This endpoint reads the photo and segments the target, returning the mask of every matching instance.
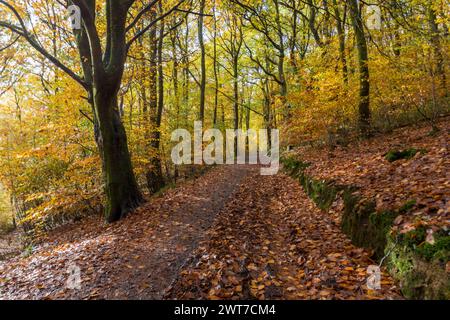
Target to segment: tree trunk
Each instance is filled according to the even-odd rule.
[[[370,96],[369,98],[370,90],[369,74],[368,59],[368,49],[364,30],[364,26],[357,0],[349,0],[349,4],[352,22],[355,35],[358,54],[358,58],[360,82],[359,103],[358,109],[359,111],[359,129],[362,135],[366,137],[370,136],[371,119],[370,102]]]
[[[234,117],[234,128],[236,131],[239,127],[239,94],[238,73],[238,58],[236,55],[233,59],[233,83],[234,101],[233,105]]]
[[[289,43],[290,41],[290,64],[295,78],[297,79],[298,77],[297,55],[296,48],[297,50],[297,44],[298,24],[297,20],[298,18],[298,14],[296,2],[295,0],[290,2],[294,9],[293,11],[292,24],[292,33]]]
[[[205,7],[205,0],[201,0],[200,5],[200,14],[198,20],[198,34],[199,44],[201,52],[201,69],[200,92],[200,105],[199,120],[203,122],[204,121],[205,107],[206,80],[206,57],[203,32],[204,24],[203,22],[204,18],[203,16]]]
[[[316,17],[317,9],[315,5],[312,0],[308,0],[307,3],[310,10],[310,15],[308,21],[309,28],[317,45],[321,48],[324,47],[324,43],[322,41],[317,28],[316,25]]]
[[[214,11],[213,15],[214,19],[214,24],[213,45],[213,58],[214,80],[215,85],[214,100],[213,122],[213,127],[215,128],[217,127],[217,123],[218,101],[218,96],[219,90],[218,92],[219,80],[218,74],[217,55],[217,25],[216,6],[217,4],[215,0],[214,5]]]
[[[172,79],[174,98],[174,108],[176,112],[175,128],[179,128],[180,114],[180,107],[179,86],[178,73],[179,63],[177,53],[177,47],[176,42],[178,37],[178,33],[176,29],[172,31],[171,40],[173,55],[172,75]],[[174,168],[173,178],[176,183],[179,175],[178,166],[175,165]],[[176,23],[175,21],[172,23]]]
[[[290,107],[287,102],[287,98],[288,90],[285,72],[284,69],[284,61],[286,56],[285,53],[284,36],[281,24],[281,19],[280,15],[279,4],[277,0],[274,0],[275,7],[276,11],[276,21],[278,37],[279,42],[278,55],[278,76],[280,83],[279,82],[280,88],[280,94],[284,108],[283,112],[286,119],[290,117]]]
[[[95,137],[101,158],[105,188],[106,199],[105,210],[105,218],[107,222],[115,222],[137,207],[144,201],[136,181],[132,166],[131,159],[128,147],[126,131],[120,118],[118,107],[118,94],[121,83],[126,57],[125,32],[126,12],[123,7],[111,7],[109,2],[107,6],[107,13],[111,18],[111,22],[114,26],[114,33],[110,35],[111,42],[107,46],[103,62],[99,40],[92,36],[95,26],[92,22],[79,32],[75,32],[84,74],[88,87],[89,100],[94,112],[93,120]],[[95,2],[90,2],[89,6],[90,16],[95,16]],[[104,61],[108,61],[109,65],[107,70]]]
[[[270,135],[270,132],[273,127],[273,119],[271,109],[271,105],[272,103],[270,86],[268,77],[266,76],[262,87],[264,96],[264,104],[263,108],[264,112],[264,120],[266,128]],[[266,55],[266,67],[270,66],[269,65],[268,57]],[[270,139],[268,139],[269,144],[270,143]]]
[[[156,112],[157,106],[157,46],[157,36],[156,29],[154,26],[149,32],[150,53],[149,62],[149,114],[148,118],[150,122],[151,114]],[[151,11],[151,21],[157,18],[156,11]]]
[[[436,20],[437,20],[436,13],[432,6],[431,0],[428,6],[428,18],[429,24],[431,31],[431,42],[433,50],[433,54],[435,62],[435,72],[433,72],[433,77],[436,73],[440,78],[440,83],[441,89],[444,94],[446,93],[447,89],[444,59],[441,50],[439,30]]]
[[[162,60],[162,52],[164,36],[164,24],[161,20],[160,25],[159,38],[156,49],[157,63],[157,69],[158,73],[157,78],[158,85],[157,92],[157,101],[155,95],[155,101],[157,102],[156,109],[152,110],[151,119],[152,129],[150,147],[151,145],[152,152],[155,152],[151,159],[151,167],[146,176],[149,191],[153,194],[160,190],[165,184],[162,172],[160,149],[160,128],[164,103],[164,82]],[[159,6],[160,15],[162,12],[161,3],[160,1]],[[156,76],[156,69],[155,74]]]
[[[186,24],[186,27],[183,42],[184,42],[182,56],[183,56],[182,60],[183,64],[183,102],[184,110],[188,110],[189,106],[190,94],[190,74],[189,61],[190,63],[189,56],[189,24]]]
[[[113,222],[122,218],[129,212],[136,208],[142,203],[143,199],[138,187],[133,171],[127,143],[127,138],[125,130],[120,118],[117,105],[117,93],[107,89],[110,86],[105,86],[105,89],[95,89],[95,107],[99,122],[99,139],[103,165],[106,196],[105,218],[109,222]]]
[[[337,4],[336,0],[334,0],[333,3],[334,9],[334,13],[336,24],[337,31],[339,42],[339,56],[341,63],[342,73],[344,84],[346,87],[348,84],[348,75],[347,60],[345,52],[345,19],[341,17],[339,8]],[[343,16],[345,17],[345,11],[346,9],[344,7],[344,12]]]

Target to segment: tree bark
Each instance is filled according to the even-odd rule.
[[[284,108],[283,113],[285,118],[289,120],[291,112],[290,106],[287,100],[288,89],[284,67],[284,64],[286,55],[285,53],[284,36],[281,24],[280,9],[278,0],[274,0],[274,2],[276,13],[275,21],[276,21],[277,30],[279,45],[278,52],[278,74],[280,89],[280,94]]]
[[[298,23],[298,14],[296,2],[295,0],[291,0],[291,4],[294,9],[293,11],[292,24],[292,32],[291,37],[289,41],[290,49],[290,63],[292,70],[292,72],[297,79],[298,75],[297,54],[297,45]]]
[[[233,99],[234,99],[233,105],[234,117],[234,128],[236,131],[239,127],[239,93],[238,72],[238,57],[236,54],[233,58],[233,89],[234,95]]]
[[[198,20],[198,34],[199,44],[201,52],[201,69],[200,92],[200,101],[199,120],[204,122],[205,108],[206,81],[206,56],[203,31],[204,27],[204,18],[205,0],[200,0],[200,8]]]
[[[433,72],[433,77],[436,73],[440,78],[440,85],[442,92],[446,93],[447,89],[445,69],[445,64],[442,52],[441,51],[441,47],[439,31],[438,25],[436,21],[437,20],[437,16],[431,1],[429,1],[428,10],[428,18],[429,24],[431,31],[431,44],[432,44],[435,68],[436,72]]]
[[[126,132],[120,117],[117,106],[117,92],[110,90],[106,87],[95,88],[95,108],[98,115],[100,132],[99,137],[101,148],[106,194],[107,199],[105,209],[105,217],[108,222],[113,222],[122,218],[129,212],[136,208],[142,203],[143,199],[135,179],[128,148]]]
[[[368,50],[361,13],[357,0],[349,0],[349,7],[354,31],[356,39],[356,43],[358,54],[359,75],[360,79],[359,103],[358,107],[359,115],[359,129],[362,135],[366,137],[370,136],[371,122],[370,97],[369,98],[370,90],[369,72],[368,61]]]
[[[165,184],[162,170],[160,150],[160,128],[162,117],[162,113],[164,105],[164,80],[162,60],[162,53],[164,37],[164,32],[165,26],[163,20],[160,21],[159,39],[156,47],[157,81],[157,100],[155,95],[156,108],[152,110],[151,117],[151,127],[152,129],[150,147],[151,145],[151,151],[155,153],[151,158],[151,167],[146,175],[147,183],[150,193],[155,193],[161,189]],[[159,1],[159,9],[161,15],[162,13],[162,5]],[[156,78],[156,69],[154,74]],[[156,82],[154,90],[156,91]]]
[[[171,42],[173,55],[172,76],[172,81],[174,97],[174,108],[176,112],[175,129],[179,127],[180,116],[180,112],[179,81],[178,70],[179,66],[179,62],[177,52],[177,44],[178,34],[175,28],[171,33]],[[179,175],[178,166],[174,165],[174,171],[173,178],[176,183]]]
[[[126,32],[125,28],[128,5],[120,5],[114,6],[108,0],[106,12],[109,26],[107,46],[103,57],[100,43],[93,19],[95,15],[95,2],[90,3],[89,7],[85,8],[88,12],[83,12],[85,39],[89,39],[90,65],[88,70],[84,65],[85,78],[92,80],[90,93],[92,96],[90,100],[94,107],[95,121],[94,126],[98,126],[96,133],[96,139],[102,162],[106,196],[105,215],[106,221],[111,222],[119,220],[142,203],[143,199],[136,181],[132,166],[130,154],[128,148],[126,131],[120,118],[118,107],[118,94],[122,79],[126,57]],[[87,53],[85,48],[80,48],[80,52]]]
[[[217,3],[215,0],[214,5],[214,11],[213,15],[214,21],[213,47],[213,58],[214,80],[215,85],[214,100],[213,122],[213,127],[216,128],[217,124],[218,101],[219,87],[218,89],[219,83],[218,71],[217,58],[217,18],[216,13],[217,15],[216,9]]]
[[[318,30],[316,26],[316,17],[317,9],[313,2],[313,0],[307,0],[307,3],[310,10],[310,13],[308,21],[309,28],[317,45],[321,48],[325,46],[319,34]]]
[[[341,63],[342,73],[344,85],[347,86],[348,84],[348,75],[347,60],[345,50],[345,18],[341,17],[340,11],[336,0],[333,0],[334,12],[338,37],[339,41],[339,56]],[[344,12],[343,16],[345,17],[345,12],[346,8],[344,8]]]

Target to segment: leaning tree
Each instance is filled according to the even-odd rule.
[[[78,74],[63,62],[50,53],[41,43],[30,29],[22,12],[13,1],[0,0],[0,8],[5,10],[1,16],[0,26],[21,37],[50,62],[63,71],[86,90],[89,102],[92,106],[95,138],[102,161],[106,195],[105,218],[109,223],[118,220],[135,208],[143,201],[133,170],[127,142],[127,136],[118,111],[118,95],[121,84],[128,52],[133,43],[155,26],[157,22],[180,8],[186,0],[178,0],[170,8],[156,17],[148,14],[153,11],[160,0],[152,0],[138,9],[136,7],[142,2],[134,0],[106,0],[98,3],[94,0],[74,0],[64,3],[65,7],[74,6],[79,10],[81,23],[80,28],[73,30],[79,54],[79,60],[83,75]],[[100,32],[100,23],[105,23],[107,32]],[[132,8],[135,14],[131,15]],[[145,26],[138,29],[141,24]]]

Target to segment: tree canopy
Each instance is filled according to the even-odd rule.
[[[442,0],[339,1],[323,0],[207,0],[152,1],[136,0],[84,0],[62,1],[38,0],[0,1],[0,180],[11,197],[18,220],[27,228],[57,224],[67,219],[104,209],[106,220],[111,222],[120,219],[143,202],[142,190],[154,193],[184,173],[170,161],[170,133],[177,128],[192,129],[195,120],[203,120],[205,129],[280,128],[283,146],[310,143],[337,143],[342,137],[355,136],[365,137],[422,119],[431,122],[447,108],[448,5]],[[74,5],[81,10],[81,28],[73,29],[67,8]]]

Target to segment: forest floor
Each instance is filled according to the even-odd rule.
[[[50,232],[48,239],[28,253],[0,262],[0,299],[401,299],[398,286],[384,270],[381,277],[381,291],[367,289],[368,267],[377,263],[370,258],[372,252],[354,246],[340,228],[341,212],[336,208],[338,201],[329,212],[321,211],[307,196],[297,181],[282,173],[272,176],[261,176],[258,166],[216,166],[195,180],[186,181],[156,197],[151,198],[147,203],[123,220],[110,225],[105,224],[100,216],[87,218]],[[448,143],[449,125],[445,118],[440,124],[442,131],[435,137],[428,136],[426,127],[400,129],[394,133],[342,149],[332,151],[296,150],[302,158],[313,163],[308,172],[313,175],[345,184],[358,185],[368,197],[375,197],[380,208],[399,205],[412,197],[417,200],[411,217],[420,217],[430,224],[445,224],[449,222],[448,191],[449,176]],[[419,152],[412,159],[387,162],[383,156],[392,148],[403,149],[408,147],[426,149],[426,153]],[[66,284],[73,266],[80,268],[81,288],[71,289]],[[397,227],[407,227],[410,217],[404,217],[396,221]]]
[[[214,168],[196,180],[184,183],[149,202],[124,220],[112,225],[104,225],[99,217],[86,219],[52,232],[45,244],[40,245],[27,257],[20,256],[0,263],[0,297],[4,299],[214,299],[269,299],[382,299],[399,298],[398,289],[386,272],[382,276],[382,290],[372,291],[366,288],[367,267],[374,264],[367,251],[354,247],[340,230],[338,216],[331,216],[319,210],[307,197],[297,182],[282,173],[275,176],[260,176],[259,168],[248,166],[223,166]],[[72,265],[80,267],[82,283],[80,289],[69,289],[66,284]]]
[[[21,237],[21,231],[16,230],[12,232],[7,232],[7,233],[0,231],[0,261],[3,260],[10,258],[8,257],[13,257],[21,253],[23,246],[20,239]]]
[[[450,151],[449,147],[450,137],[450,116],[439,119],[436,123],[440,131],[434,134],[430,134],[431,128],[427,123],[420,123],[415,126],[400,128],[388,134],[377,136],[372,139],[355,142],[346,147],[340,147],[326,152],[322,149],[304,147],[296,150],[293,154],[303,161],[312,164],[306,169],[305,173],[317,179],[331,181],[339,185],[357,187],[360,198],[374,200],[377,212],[401,208],[408,203],[412,204],[410,210],[396,219],[394,229],[402,233],[413,229],[420,225],[425,225],[431,230],[435,230],[445,227],[450,230]],[[405,158],[392,161],[388,161],[389,151],[411,152]],[[342,203],[336,201],[330,211],[341,211]]]

